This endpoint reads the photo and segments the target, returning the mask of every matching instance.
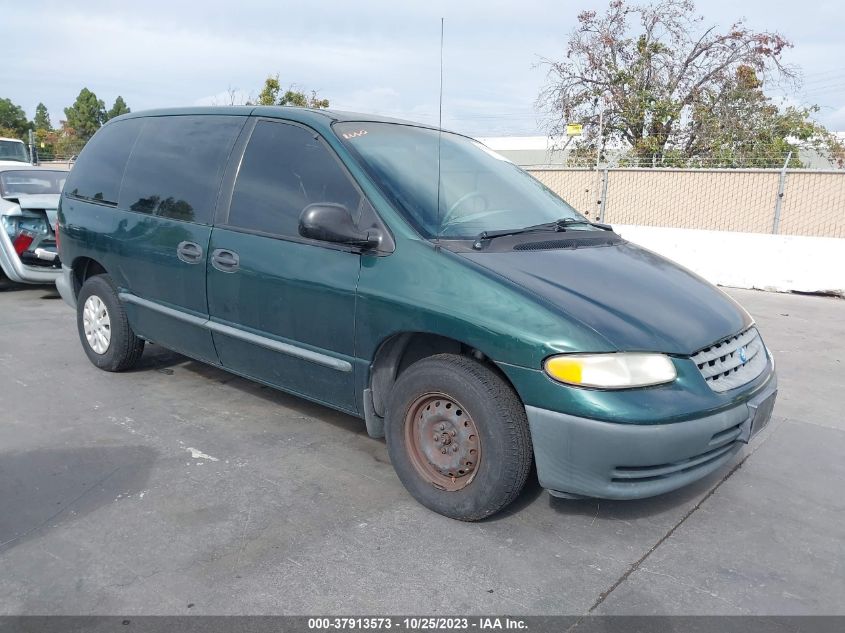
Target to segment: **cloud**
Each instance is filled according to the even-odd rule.
[[[820,120],[824,124],[831,130],[841,132],[845,132],[845,106],[839,107],[841,108],[836,109],[829,113],[821,112]]]
[[[119,93],[134,110],[201,103],[228,102],[229,87],[240,96],[257,94],[267,75],[279,72],[282,83],[316,90],[338,107],[433,122],[437,120],[440,77],[440,16],[446,16],[443,119],[446,126],[474,135],[531,134],[539,130],[533,104],[544,81],[544,71],[535,67],[540,57],[562,57],[566,35],[574,26],[576,13],[585,8],[604,8],[607,0],[579,0],[575,2],[475,0],[398,3],[393,0],[364,0],[355,3],[327,0],[317,3],[282,3],[272,0],[248,0],[238,3],[221,0],[206,0],[200,5],[163,0],[130,3],[90,0],[83,3],[43,0],[36,2],[7,3],[3,10],[4,50],[24,51],[4,66],[3,95],[22,105],[31,117],[38,102],[46,103],[56,123],[84,85],[110,105]],[[790,60],[814,71],[836,70],[844,50],[839,27],[844,16],[841,3],[826,1],[822,7],[824,21],[813,12],[795,12],[793,2],[750,0],[741,7],[753,28],[781,29],[799,45],[789,52]],[[738,15],[734,0],[712,0],[698,8],[723,26]],[[816,101],[833,109],[845,105],[845,95],[827,91]],[[37,39],[32,38],[32,25],[37,25]]]

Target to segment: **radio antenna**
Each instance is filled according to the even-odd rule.
[[[444,37],[444,25],[445,19],[441,16],[440,51],[440,74],[439,97],[438,130],[437,157],[437,228],[436,241],[439,247],[440,236],[442,228],[441,225],[441,150],[442,128],[443,79],[443,59]]]

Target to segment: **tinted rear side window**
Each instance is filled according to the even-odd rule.
[[[359,216],[362,197],[329,149],[315,137],[315,133],[298,126],[274,122],[258,121],[245,152],[233,193],[228,222],[229,225],[275,235],[298,237],[299,218],[304,208],[310,204],[322,202],[344,204],[356,220]]]
[[[205,224],[211,223],[221,176],[234,142],[244,123],[245,117],[213,116],[185,116],[151,117],[144,120],[144,124],[128,162],[120,195],[120,207],[132,211]]]
[[[109,124],[100,129],[88,143],[81,153],[72,170],[65,187],[65,192],[75,197],[113,205],[117,204],[121,181],[128,158],[143,123],[143,119],[130,119]]]

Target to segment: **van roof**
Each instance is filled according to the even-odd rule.
[[[377,115],[342,111],[330,109],[317,109],[289,106],[199,106],[191,107],[169,108],[132,112],[113,119],[113,121],[143,117],[191,115],[224,115],[257,116],[284,119],[317,126],[329,125],[335,122],[384,122],[411,125],[433,129],[438,129],[434,126],[411,121]]]

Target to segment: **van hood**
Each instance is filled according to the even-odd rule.
[[[459,254],[530,292],[569,319],[573,319],[596,332],[619,351],[648,351],[687,355],[748,327],[753,322],[747,312],[726,294],[696,274],[657,254],[628,242],[623,242],[612,246],[589,248],[499,252],[465,252]]]

